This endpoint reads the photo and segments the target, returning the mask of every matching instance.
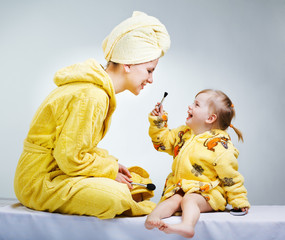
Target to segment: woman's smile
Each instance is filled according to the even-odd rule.
[[[145,89],[144,88],[147,84],[149,82],[145,81],[143,83],[142,81],[141,88],[141,89]]]

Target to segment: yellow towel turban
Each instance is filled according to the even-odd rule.
[[[168,33],[164,25],[156,18],[148,15],[142,12],[134,11],[132,16],[121,23],[115,27],[111,33],[105,38],[102,45],[104,53],[105,59],[116,63],[129,64],[137,64],[151,61],[156,59],[164,55],[170,46],[170,38]]]

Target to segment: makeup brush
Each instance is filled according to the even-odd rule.
[[[167,92],[164,92],[164,95],[158,107],[159,107],[159,109],[162,104],[165,98],[168,94]]]
[[[152,183],[146,184],[137,183],[131,182],[132,185],[137,185],[142,186],[147,188],[147,189],[152,191],[156,189],[156,186],[153,184]]]

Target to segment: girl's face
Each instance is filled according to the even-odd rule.
[[[128,65],[128,71],[126,84],[127,84],[126,88],[131,92],[136,95],[138,95],[143,88],[144,88],[147,83],[152,83],[153,81],[153,73],[158,63],[158,59],[152,61],[144,63],[131,65]]]
[[[194,132],[196,134],[198,134],[208,130],[209,127],[207,121],[211,115],[209,109],[209,101],[210,94],[206,93],[200,93],[195,99],[193,104],[188,107],[188,112],[187,110],[188,115],[186,121],[186,125],[190,127]]]

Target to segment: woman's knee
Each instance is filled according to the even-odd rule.
[[[97,202],[96,207],[96,216],[103,219],[108,218],[112,218],[116,216],[121,214],[128,209],[130,208],[129,203],[126,199],[120,198],[117,197],[112,194],[108,194],[106,195],[104,194],[98,203],[96,199],[95,202]]]
[[[58,210],[61,212],[71,214],[88,215],[95,216],[101,218],[112,218],[116,216],[129,209],[129,203],[131,199],[131,195],[129,191],[126,187],[120,185],[116,185],[116,183],[107,181],[103,182],[104,181],[93,179],[88,180],[90,181],[82,181],[79,190]]]
[[[93,197],[94,205],[96,209],[98,217],[103,218],[107,218],[104,216],[109,216],[113,217],[120,214],[130,208],[131,195],[127,187],[125,188],[121,188],[113,189],[93,189]],[[111,217],[106,217],[109,218]]]

